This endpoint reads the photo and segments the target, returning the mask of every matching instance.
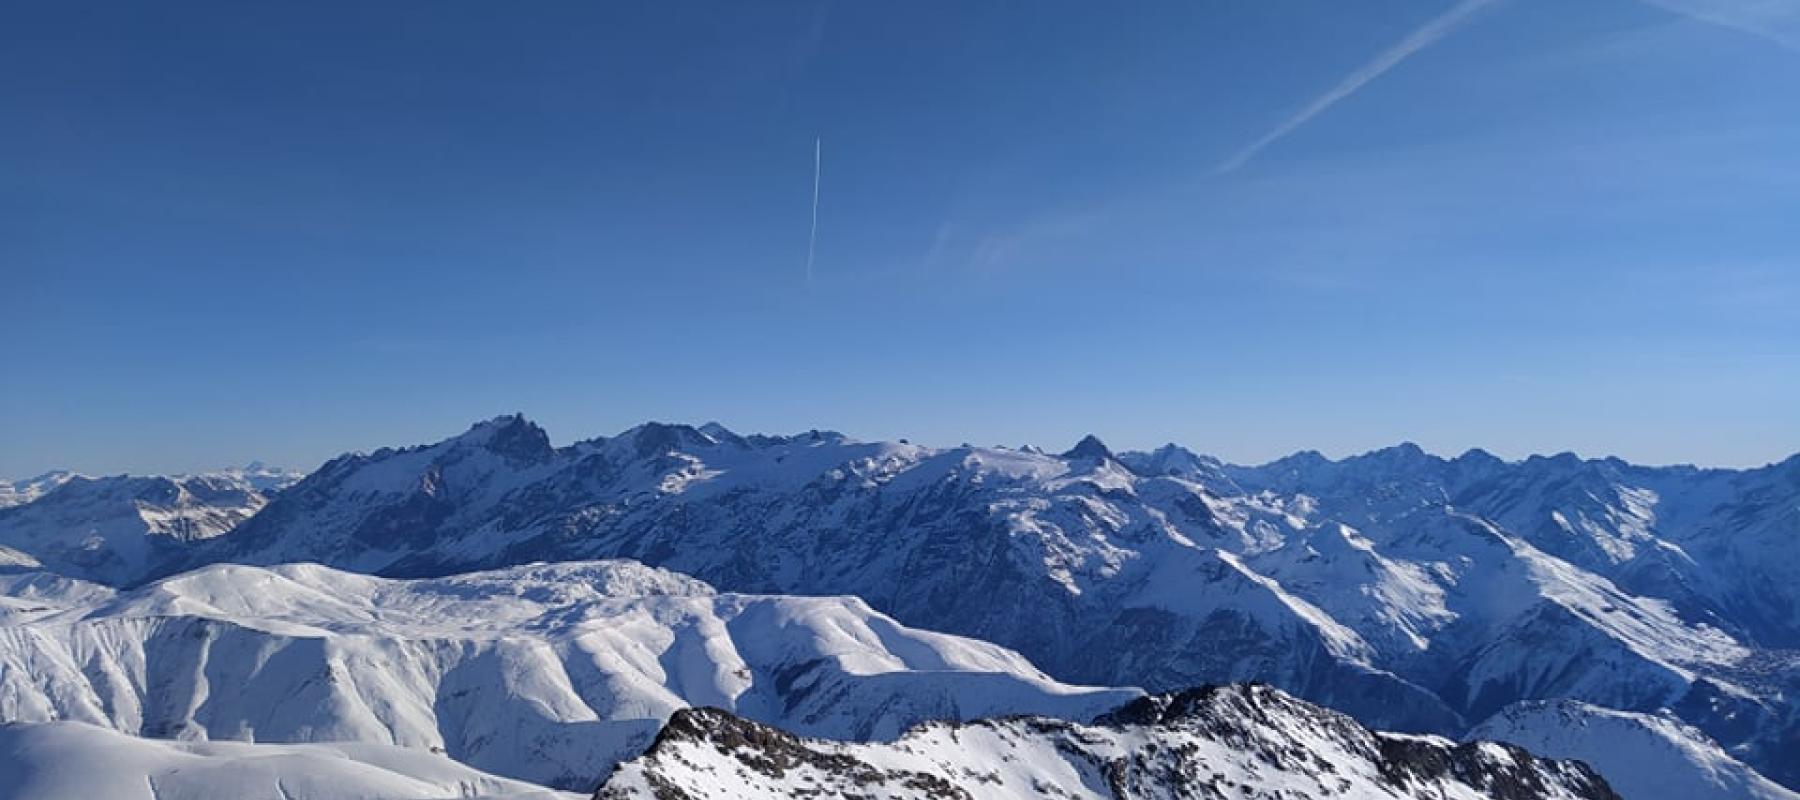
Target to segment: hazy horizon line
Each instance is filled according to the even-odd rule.
[[[1592,456],[1570,448],[1551,452],[1533,450],[1519,456],[1507,456],[1487,447],[1471,446],[1454,453],[1441,448],[1428,447],[1406,437],[1392,444],[1364,449],[1302,447],[1263,460],[1227,458],[1172,440],[1151,446],[1106,447],[1116,454],[1147,454],[1173,445],[1197,456],[1208,458],[1228,467],[1259,468],[1299,456],[1316,455],[1331,463],[1340,463],[1393,450],[1412,448],[1429,457],[1448,462],[1481,453],[1508,464],[1520,464],[1536,460],[1550,460],[1571,456],[1583,462],[1617,461],[1637,468],[1740,472],[1770,468],[1800,457],[1800,448],[1783,457],[1756,464],[1701,464],[1692,461],[1640,462],[1614,454]],[[462,431],[427,441],[338,451],[309,468],[275,463],[265,458],[235,459],[236,463],[215,467],[152,471],[112,470],[91,471],[78,468],[55,467],[18,477],[0,476],[0,483],[18,485],[60,473],[86,478],[132,477],[195,477],[260,467],[274,471],[310,474],[328,462],[347,456],[365,455],[384,449],[411,449],[436,445],[462,436],[480,425],[517,418],[549,434],[548,429],[517,411],[478,420]],[[1062,446],[1047,447],[1029,442],[1017,444],[975,444],[967,441],[956,444],[921,443],[912,437],[861,437],[828,428],[813,428],[784,433],[744,432],[713,420],[699,423],[669,422],[651,419],[609,434],[570,439],[559,445],[552,440],[552,447],[560,451],[587,442],[615,439],[647,425],[679,426],[697,430],[713,424],[737,436],[799,437],[813,433],[838,435],[851,442],[867,444],[893,443],[910,445],[936,451],[968,449],[1039,453],[1054,457],[1066,451]],[[1070,448],[1089,435],[1105,444],[1106,437],[1090,431],[1067,444]]]

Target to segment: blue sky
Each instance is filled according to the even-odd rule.
[[[342,450],[433,440],[493,414],[523,410],[564,443],[658,418],[775,432],[827,427],[865,438],[1064,446],[1089,430],[1123,448],[1174,442],[1249,462],[1308,447],[1338,456],[1410,439],[1443,454],[1478,445],[1508,457],[1565,450],[1658,463],[1761,464],[1800,449],[1800,12],[1750,0],[1379,0],[1365,3],[1212,1],[1157,4],[995,3],[352,3],[12,4],[0,13],[0,214],[0,477],[66,466],[92,472],[195,470],[258,458],[307,468]],[[822,150],[815,266],[806,278],[815,139]]]

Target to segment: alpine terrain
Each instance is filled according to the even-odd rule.
[[[788,436],[741,436],[719,426],[650,425],[557,448],[539,427],[518,416],[497,418],[437,444],[343,456],[320,467],[228,534],[183,543],[124,583],[209,563],[319,562],[357,571],[416,578],[554,559],[630,558],[693,575],[730,592],[855,595],[906,624],[978,638],[1016,649],[1060,681],[1166,691],[1215,682],[1262,680],[1381,728],[1455,736],[1517,701],[1567,699],[1639,713],[1666,708],[1775,781],[1800,784],[1800,658],[1800,457],[1754,470],[1656,468],[1563,455],[1507,462],[1477,450],[1446,460],[1409,444],[1337,461],[1307,452],[1260,466],[1232,466],[1175,446],[1117,455],[1093,437],[1058,455],[1027,448],[930,448],[902,442],[860,442],[827,431]]]
[[[627,561],[537,565],[430,580],[395,581],[302,564],[267,568],[219,564],[125,592],[41,573],[0,574],[0,720],[14,722],[76,721],[158,739],[370,743],[438,753],[482,771],[559,788],[590,790],[615,762],[641,753],[670,714],[689,705],[711,705],[807,734],[845,739],[890,738],[917,721],[1026,713],[1085,719],[1140,695],[1137,691],[1072,687],[1052,681],[1017,654],[991,644],[906,628],[852,597],[781,597],[721,594],[697,580]]]
[[[296,742],[354,741],[439,751],[478,770],[556,788],[590,789],[614,763],[639,754],[682,707],[723,709],[675,721],[663,738],[718,726],[881,744],[916,722],[1030,715],[1079,723],[1142,693],[1177,693],[1208,684],[1262,682],[1434,752],[1442,765],[1497,752],[1449,744],[1467,738],[1507,740],[1546,757],[1584,759],[1627,795],[1690,786],[1719,797],[1784,797],[1800,780],[1800,456],[1754,470],[1648,467],[1563,454],[1508,462],[1478,450],[1443,459],[1408,444],[1334,461],[1311,451],[1257,466],[1230,465],[1176,446],[1118,454],[1091,436],[1067,451],[860,441],[824,430],[776,437],[658,422],[560,447],[522,416],[501,416],[434,444],[342,455],[303,477],[57,478],[20,482],[0,515],[8,588],[0,603],[0,721],[76,720],[154,738]],[[1642,753],[1661,753],[1667,781],[1629,770]],[[865,761],[894,748],[803,744]]]
[[[1211,688],[1145,698],[1089,724],[1034,717],[923,725],[893,743],[861,745],[802,739],[711,708],[679,711],[647,754],[622,766],[596,794],[597,800],[776,800],[799,797],[877,797],[905,800],[1072,798],[1115,800],[1197,798],[1467,798],[1618,800],[1605,781],[1580,762],[1541,760],[1516,747],[1483,742],[1459,745],[1438,738],[1375,733],[1341,714],[1314,706],[1268,687],[1255,685]]]
[[[1800,794],[1778,785],[1734,759],[1701,732],[1667,714],[1643,714],[1601,708],[1573,701],[1537,701],[1518,704],[1475,727],[1469,737],[1513,743],[1540,755],[1581,760],[1607,776],[1610,784],[1624,796],[1644,800],[1682,800],[1686,798],[1727,798],[1747,800],[1800,800]]]
[[[0,484],[0,565],[40,566],[68,576],[110,583],[128,583],[141,577],[145,565],[172,557],[199,541],[226,533],[261,509],[271,494],[298,480],[302,474],[253,464],[245,468],[188,476],[119,476],[93,478],[57,471],[17,484]]]

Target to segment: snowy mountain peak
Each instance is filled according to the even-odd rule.
[[[1492,468],[1504,466],[1506,462],[1488,451],[1481,448],[1470,448],[1457,457],[1452,461],[1484,468]]]
[[[1092,434],[1087,434],[1073,448],[1061,454],[1062,458],[1069,460],[1078,460],[1099,461],[1114,460],[1114,454],[1098,437]]]
[[[267,465],[258,459],[241,467],[177,476],[177,479],[188,478],[214,478],[243,483],[260,492],[269,493],[278,491],[292,485],[305,477],[303,471]]]
[[[698,427],[699,432],[718,442],[742,446],[745,442],[744,438],[720,423],[712,420]]]
[[[1547,465],[1566,470],[1575,469],[1580,467],[1587,463],[1578,455],[1571,451],[1562,451],[1557,453],[1548,455],[1540,454],[1533,454],[1526,458],[1525,463]]]
[[[617,439],[633,443],[637,458],[651,458],[691,448],[707,448],[718,444],[722,440],[690,425],[649,422],[622,433]]]
[[[1239,490],[1234,481],[1227,475],[1223,463],[1214,457],[1201,455],[1174,443],[1169,443],[1147,453],[1139,452],[1125,452],[1118,455],[1119,460],[1137,475],[1148,478],[1171,476],[1227,490],[1235,493]]]
[[[1309,449],[1296,452],[1256,467],[1237,467],[1236,471],[1247,474],[1256,473],[1270,477],[1280,477],[1295,481],[1304,481],[1311,480],[1321,472],[1335,467],[1338,463],[1316,450]]]
[[[465,433],[453,440],[457,443],[481,448],[518,462],[528,464],[544,462],[554,456],[555,450],[551,445],[548,435],[543,429],[520,414],[504,415],[475,424]]]
[[[1162,725],[1177,724],[1187,721],[1251,715],[1259,713],[1297,713],[1321,710],[1267,684],[1249,683],[1207,685],[1177,692],[1147,695],[1095,719],[1096,725]]]
[[[1418,468],[1443,464],[1443,460],[1427,452],[1417,444],[1409,441],[1404,441],[1399,444],[1371,451],[1354,458],[1383,465],[1390,469]]]

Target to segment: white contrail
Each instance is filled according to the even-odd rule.
[[[812,200],[812,210],[811,229],[806,264],[806,280],[808,284],[812,282],[818,224],[819,193],[820,185],[821,163],[821,138],[815,138],[815,164]]]
[[[1288,135],[1321,113],[1385,73],[1413,54],[1448,35],[1476,12],[1498,0],[1465,0],[1412,32],[1399,42],[1350,74],[1332,89],[1321,95],[1271,130],[1220,164],[1215,170],[1215,174],[1229,173],[1243,166],[1269,145]]]
[[[1681,15],[1764,38],[1789,49],[1800,51],[1800,4],[1791,0],[1643,0],[1648,4]]]

